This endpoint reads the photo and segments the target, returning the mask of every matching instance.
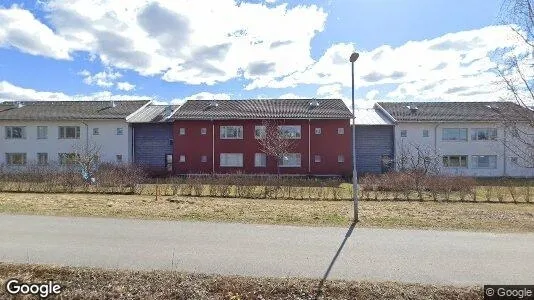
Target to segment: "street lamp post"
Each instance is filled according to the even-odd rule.
[[[359,57],[359,53],[355,52],[351,54],[350,59],[352,70],[352,127],[351,125],[352,133],[352,147],[353,181],[353,190],[354,212],[354,223],[358,222],[358,196],[357,181],[356,158],[356,143],[355,120],[355,111],[354,88],[354,63]]]

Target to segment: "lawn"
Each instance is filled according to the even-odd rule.
[[[251,199],[169,196],[159,196],[157,202],[154,196],[129,195],[91,194],[0,193],[0,213],[48,215],[154,219],[167,220],[186,220],[298,225],[319,226],[346,226],[352,222],[353,205],[351,201],[322,201]],[[534,232],[534,204],[494,203],[442,202],[372,201],[360,201],[360,221],[358,226],[367,227],[401,228],[509,232]]]
[[[90,268],[74,268],[0,263],[0,282],[3,287],[9,278],[16,278],[26,282],[46,282],[51,279],[63,287],[60,296],[66,299],[196,299],[200,300],[215,299],[243,300],[248,299],[370,299],[377,299],[483,299],[482,287],[464,287],[406,284],[391,282],[326,281],[318,293],[320,280],[289,278],[280,279],[190,274],[168,271],[121,271]],[[0,289],[0,299],[13,299],[4,290]]]

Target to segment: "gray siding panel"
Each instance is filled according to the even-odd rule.
[[[387,155],[393,158],[394,144],[393,140],[394,138],[394,131],[393,126],[356,126],[356,162],[358,174],[373,173],[382,173],[382,156]]]
[[[147,167],[152,167],[165,168],[165,154],[173,154],[173,147],[169,142],[172,137],[172,123],[154,124],[147,123],[149,124],[133,124],[134,132],[134,162],[139,165]]]

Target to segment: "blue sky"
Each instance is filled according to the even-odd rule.
[[[361,105],[376,100],[496,100],[487,97],[495,94],[495,61],[490,58],[493,51],[504,48],[508,51],[521,51],[506,25],[498,26],[501,0],[475,0],[452,2],[443,0],[381,0],[251,1],[213,0],[147,1],[143,0],[123,1],[100,0],[99,6],[88,0],[50,1],[3,1],[0,5],[0,100],[105,99],[151,98],[159,101],[179,103],[186,99],[220,99],[296,97],[338,97],[348,100],[350,93],[350,53],[355,50],[362,54],[356,65],[356,98]]]

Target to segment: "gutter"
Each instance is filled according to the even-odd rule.
[[[383,113],[392,121],[393,121],[393,123],[397,123],[397,120],[382,107],[379,103],[375,103],[375,108],[377,108]],[[396,124],[392,124],[394,125]]]

